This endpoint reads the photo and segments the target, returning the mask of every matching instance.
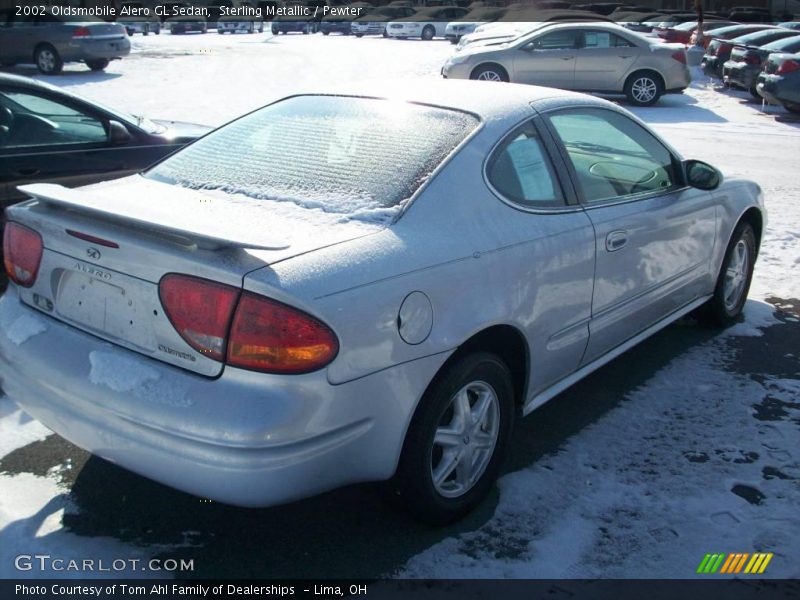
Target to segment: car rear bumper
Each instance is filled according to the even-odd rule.
[[[294,376],[267,375],[228,367],[218,379],[210,379],[115,346],[54,319],[21,303],[15,285],[0,300],[0,383],[8,396],[34,417],[71,442],[110,461],[165,484],[202,497],[240,506],[268,506],[306,497],[353,482],[387,479],[395,470],[407,424],[426,385],[447,356],[438,355],[414,361],[340,385],[330,385],[324,371]]]
[[[366,25],[358,23],[353,23],[351,26],[351,33],[365,35],[380,35],[384,33],[386,28],[386,23],[377,22]]]
[[[399,37],[403,38],[412,37],[421,37],[423,26],[423,24],[413,25],[409,25],[403,24],[399,27],[396,25],[391,24],[385,29],[387,36],[392,37]]]
[[[757,80],[756,88],[759,94],[772,104],[781,104],[785,103],[800,104],[800,86],[787,82],[783,76],[771,74],[760,74]]]
[[[759,68],[750,66],[744,63],[731,61],[729,60],[723,66],[723,81],[729,85],[748,90],[755,86]]]
[[[67,50],[62,53],[62,58],[66,61],[121,58],[129,55],[131,47],[129,38],[125,37],[112,40],[86,40],[70,43]]]

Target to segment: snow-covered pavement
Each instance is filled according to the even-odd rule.
[[[66,557],[141,558],[158,555],[198,557],[198,575],[345,577],[691,577],[706,552],[775,552],[766,576],[800,578],[800,300],[800,211],[800,178],[795,164],[800,153],[800,123],[774,107],[764,111],[744,93],[720,92],[700,77],[684,95],[664,97],[658,106],[634,111],[688,157],[710,161],[727,174],[742,174],[763,187],[770,215],[744,322],[719,335],[683,321],[597,373],[527,419],[518,429],[510,472],[500,480],[498,502],[457,527],[433,533],[408,523],[405,516],[379,508],[368,493],[345,491],[291,507],[257,511],[191,505],[187,497],[109,466],[99,467],[24,414],[6,398],[0,399],[0,577],[25,576],[14,568],[14,556],[44,551]],[[449,43],[313,35],[265,35],[203,35],[135,37],[133,55],[96,74],[77,64],[49,81],[123,111],[161,118],[219,124],[289,93],[378,78],[404,78],[415,86],[434,76],[453,48]],[[271,541],[258,561],[251,556],[255,546],[236,536],[268,533]],[[169,500],[153,507],[134,506],[126,497],[147,502],[155,493]],[[331,538],[315,533],[300,517],[306,515]],[[115,489],[106,489],[98,472],[113,476]],[[541,449],[531,440],[539,434],[548,442]],[[13,72],[34,75],[33,68],[19,67]],[[340,507],[355,499],[362,507]],[[307,536],[291,534],[306,527]]]

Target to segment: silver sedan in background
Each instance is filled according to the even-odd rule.
[[[530,33],[508,38],[489,38],[482,42],[474,42],[449,58],[442,70],[443,77],[522,83],[549,86],[564,89],[613,94],[625,94],[631,104],[642,106],[654,104],[665,93],[681,92],[691,83],[684,45],[664,43],[657,39],[647,38],[614,23],[549,23],[539,26]]]
[[[127,56],[130,52],[130,41],[123,24],[109,23],[93,17],[75,17],[56,15],[49,12],[39,16],[18,17],[13,10],[0,11],[0,62],[4,67],[22,63],[34,63],[42,74],[52,75],[60,73],[67,62],[83,62],[93,71],[105,70],[110,61]]]
[[[414,87],[403,81],[285,98],[219,128],[142,174],[76,189],[41,183],[24,189],[34,200],[9,208],[4,243],[9,289],[0,300],[0,379],[7,396],[71,442],[134,471],[203,497],[237,505],[262,506],[291,501],[353,482],[386,480],[418,517],[438,524],[458,519],[482,501],[498,474],[514,421],[671,322],[696,309],[720,325],[735,321],[745,302],[766,218],[760,188],[748,180],[726,179],[709,164],[683,158],[634,116],[604,99],[530,86],[427,80]]]

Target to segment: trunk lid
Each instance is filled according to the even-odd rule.
[[[382,230],[385,226],[369,223],[323,223],[291,213],[275,214],[253,200],[196,191],[135,176],[73,190],[43,183],[22,188],[35,199],[9,208],[7,218],[32,228],[42,235],[44,250],[37,280],[31,288],[19,288],[22,301],[66,323],[118,345],[209,377],[219,375],[224,365],[198,352],[183,340],[165,314],[159,295],[159,280],[168,273],[184,273],[241,289],[245,274],[293,256]]]

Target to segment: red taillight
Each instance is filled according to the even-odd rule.
[[[227,358],[228,365],[272,373],[296,374],[317,370],[329,364],[338,353],[338,341],[335,335],[326,325],[310,315],[273,300],[248,292],[243,292],[231,327]]]
[[[785,60],[774,73],[782,75],[794,72],[800,70],[800,61],[792,60]]]
[[[759,57],[755,55],[745,55],[743,58],[744,62],[749,65],[758,65],[762,62],[761,61]]]
[[[89,28],[84,26],[76,28],[73,32],[72,37],[75,38],[83,38],[91,36],[91,32]]]
[[[195,277],[176,274],[168,274],[161,279],[159,286],[160,299],[169,320],[184,340],[194,349],[215,360],[222,361],[225,357],[227,333],[239,293],[238,289],[230,286]]]
[[[673,53],[671,57],[675,60],[683,64],[687,64],[686,56],[684,51],[680,51]]]
[[[187,275],[169,274],[162,277],[159,287],[161,302],[170,321],[181,336],[192,348],[217,361],[225,361],[231,366],[272,373],[295,374],[317,370],[329,364],[338,353],[338,341],[334,333],[323,323],[310,315],[279,302],[250,292],[242,292],[234,287]]]
[[[717,54],[719,55],[732,50],[733,44],[721,43],[717,49]]]
[[[41,236],[35,231],[29,228],[13,222],[8,222],[5,226],[3,241],[3,247],[5,271],[10,279],[19,285],[25,287],[30,287],[35,283],[43,252],[43,244]]]

